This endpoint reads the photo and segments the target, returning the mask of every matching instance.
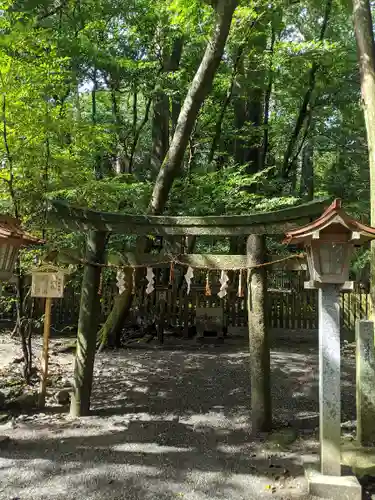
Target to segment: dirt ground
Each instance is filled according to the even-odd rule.
[[[103,352],[97,356],[92,401],[92,416],[72,421],[66,410],[51,401],[44,413],[17,415],[0,426],[0,435],[11,437],[11,441],[0,448],[0,500],[43,500],[120,500],[168,500],[181,498],[187,500],[241,500],[273,498],[281,499],[308,498],[303,465],[317,462],[318,388],[318,361],[316,345],[280,342],[272,351],[272,391],[275,431],[254,441],[250,435],[250,394],[248,353],[246,347],[237,345],[212,346],[200,348],[190,345],[150,349],[133,349]],[[353,355],[348,355],[343,358],[342,377],[342,421],[354,420],[355,398],[354,382],[355,376]],[[51,378],[58,372],[60,377],[71,379],[73,354],[51,355]],[[20,351],[9,338],[3,337],[0,343],[0,368],[6,366]],[[60,340],[52,341],[52,351]]]

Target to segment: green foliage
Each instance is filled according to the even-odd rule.
[[[290,196],[270,197],[266,199],[262,193],[248,193],[248,187],[254,185],[258,186],[263,184],[266,190],[267,181],[266,177],[270,169],[251,175],[247,175],[245,166],[241,167],[235,166],[225,168],[213,172],[193,174],[188,181],[182,180],[176,182],[171,194],[170,209],[175,215],[208,215],[243,214],[280,209],[297,203],[298,199]],[[187,204],[185,200],[192,200],[192,204]]]
[[[46,227],[45,197],[64,198],[75,204],[102,210],[141,213],[146,211],[156,173],[152,158],[156,132],[162,125],[153,105],[161,95],[167,96],[168,105],[166,111],[170,134],[174,124],[172,116],[184,98],[201,59],[213,24],[214,10],[208,2],[180,0],[132,1],[109,0],[52,3],[40,0],[21,2],[3,1],[0,19],[0,92],[3,107],[0,146],[0,211],[18,212],[25,225],[40,234],[46,229],[49,245],[83,249],[83,235],[66,234]],[[241,2],[236,11],[225,53],[210,93],[197,120],[181,170],[181,176],[173,186],[167,212],[180,215],[239,214],[275,209],[298,203],[303,145],[309,143],[313,150],[315,195],[342,196],[347,207],[364,220],[368,217],[369,184],[364,126],[361,108],[355,42],[346,4],[334,2],[325,39],[319,42],[324,5],[316,0],[300,3],[279,1],[273,3]],[[312,93],[310,123],[306,119],[293,151],[295,159],[290,177],[283,179],[280,175],[283,158],[308,87],[313,64],[317,65],[316,82]],[[268,153],[263,168],[249,169],[250,159],[263,148],[265,129],[268,133]],[[179,40],[183,41],[182,57],[171,67],[172,54]],[[112,238],[112,245],[120,249],[130,242],[126,237]],[[270,89],[268,124],[264,120],[265,98]],[[208,165],[208,156],[219,129],[212,162]],[[31,265],[35,253],[23,257],[26,267]]]

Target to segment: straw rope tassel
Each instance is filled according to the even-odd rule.
[[[244,297],[243,280],[243,273],[241,269],[239,272],[238,290],[237,296],[240,297]]]
[[[154,278],[155,276],[153,272],[152,268],[147,268],[147,271],[146,278],[148,282],[146,289],[146,294],[151,294],[154,290]]]
[[[99,283],[98,292],[97,292],[100,297],[102,295],[103,285],[103,272],[101,269],[100,275],[100,279]]]
[[[170,265],[170,272],[169,281],[169,285],[173,285],[174,279],[174,262],[171,262]]]
[[[193,269],[190,267],[189,267],[185,275],[185,279],[187,284],[187,294],[189,294],[191,289],[191,281],[194,275]]]
[[[209,272],[207,272],[206,277],[205,296],[211,296],[212,294],[211,288],[210,285],[209,276]]]
[[[221,272],[221,276],[219,281],[221,285],[218,295],[220,298],[224,298],[227,294],[228,284],[229,278],[226,272],[227,271],[222,270]]]
[[[133,268],[132,273],[132,295],[135,295],[136,291],[136,270],[137,269]]]

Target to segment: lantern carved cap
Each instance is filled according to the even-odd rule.
[[[288,244],[299,244],[308,245],[317,240],[335,242],[346,242],[355,245],[360,245],[369,240],[375,239],[375,227],[367,226],[349,216],[342,208],[340,199],[335,199],[332,204],[328,207],[318,219],[304,226],[286,233],[283,243]]]

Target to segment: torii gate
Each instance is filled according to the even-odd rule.
[[[71,206],[63,201],[51,201],[49,205],[48,219],[53,227],[87,233],[86,257],[82,286],[77,338],[74,378],[74,391],[70,412],[75,416],[85,415],[89,412],[98,323],[99,297],[98,293],[100,280],[101,268],[98,264],[103,264],[106,243],[108,233],[116,233],[142,235],[157,235],[169,238],[177,236],[207,235],[218,236],[247,236],[247,255],[184,254],[187,265],[199,266],[203,261],[213,263],[216,269],[227,270],[229,261],[233,267],[253,268],[248,274],[248,290],[252,288],[247,300],[250,355],[251,385],[251,409],[253,432],[270,430],[272,422],[270,383],[270,356],[267,331],[266,310],[266,272],[265,267],[254,268],[265,262],[266,248],[265,235],[282,234],[308,222],[313,218],[320,215],[330,200],[319,200],[280,210],[250,215],[191,217],[132,215],[100,212]],[[149,254],[126,254],[125,261],[131,266],[143,264],[151,259]]]

